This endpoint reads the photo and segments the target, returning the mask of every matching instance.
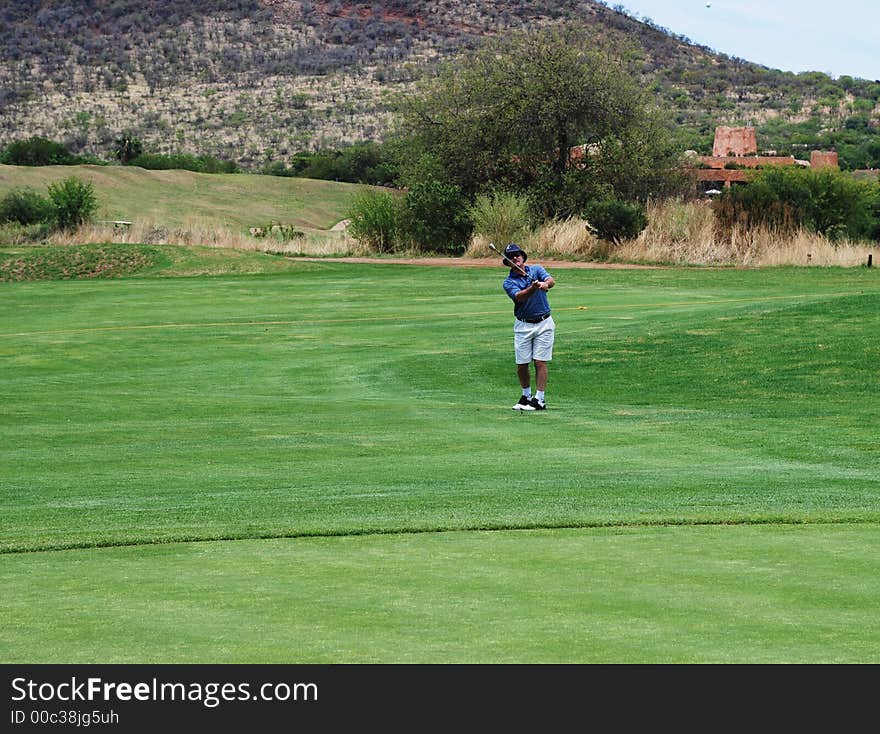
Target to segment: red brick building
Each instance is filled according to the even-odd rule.
[[[729,187],[735,183],[747,183],[751,173],[750,169],[772,165],[792,166],[797,165],[815,168],[838,167],[838,157],[836,152],[812,151],[810,161],[799,161],[792,156],[758,155],[756,132],[754,127],[734,127],[720,126],[716,128],[712,156],[698,156],[699,168],[695,168],[695,176],[699,186],[704,192],[723,187]]]

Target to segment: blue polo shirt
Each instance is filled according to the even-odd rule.
[[[540,265],[525,265],[524,268],[530,277],[526,278],[512,269],[503,284],[504,290],[514,302],[514,317],[521,320],[536,318],[551,312],[546,290],[537,290],[527,299],[523,302],[515,302],[515,294],[528,287],[532,278],[543,281],[550,277],[549,273]]]

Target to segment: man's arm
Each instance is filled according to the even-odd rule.
[[[542,290],[547,291],[555,285],[554,279],[549,274],[544,281],[535,281],[525,288],[517,292],[514,297],[514,301],[521,302],[529,298],[538,290]]]

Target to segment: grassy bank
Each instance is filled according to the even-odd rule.
[[[369,248],[353,239],[343,225],[353,198],[363,187],[343,183],[245,174],[201,174],[184,171],[154,171],[120,166],[24,167],[0,166],[0,196],[10,189],[27,186],[41,192],[50,183],[73,174],[94,185],[100,207],[97,220],[72,232],[55,232],[46,238],[36,237],[41,244],[62,245],[104,244],[201,246],[236,250],[316,256],[369,255]],[[520,243],[535,257],[571,260],[707,266],[861,266],[880,255],[876,243],[835,241],[802,230],[783,234],[759,229],[738,230],[721,237],[714,223],[710,201],[649,202],[646,229],[635,238],[615,244],[598,240],[587,222],[579,218],[548,222],[525,235]],[[0,228],[0,245],[32,244],[27,233],[10,227]],[[488,239],[478,234],[473,237],[465,253],[469,257],[489,257]],[[251,229],[261,229],[256,237]]]
[[[96,220],[125,221],[170,229],[226,227],[229,231],[246,232],[248,228],[280,223],[310,230],[327,230],[344,218],[351,196],[362,187],[356,185],[309,179],[277,177],[252,174],[205,174],[179,170],[152,170],[119,166],[57,166],[35,167],[0,165],[0,198],[13,188],[29,187],[44,194],[48,184],[73,176],[93,185],[99,204]]]

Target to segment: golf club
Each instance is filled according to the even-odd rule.
[[[493,251],[502,256],[502,262],[518,272],[523,276],[530,279],[531,283],[538,282],[536,278],[532,278],[523,267],[515,264],[500,252],[493,243],[489,243],[488,245]]]

